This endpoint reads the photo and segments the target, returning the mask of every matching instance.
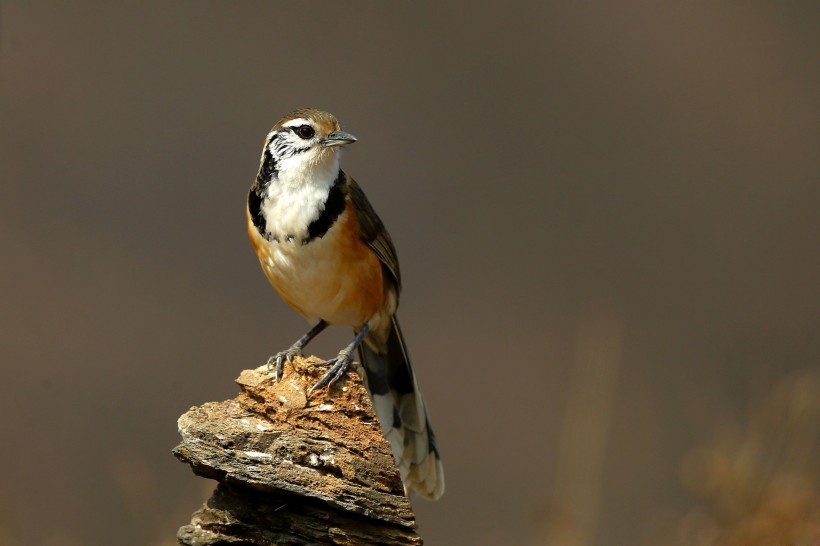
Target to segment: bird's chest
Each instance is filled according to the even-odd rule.
[[[337,230],[332,228],[325,237],[303,243],[295,239],[287,239],[269,242],[267,256],[261,263],[266,274],[277,289],[289,300],[303,302],[328,291],[336,281],[344,261],[338,250],[339,244]]]
[[[358,327],[380,309],[384,298],[381,265],[375,254],[361,241],[355,219],[348,207],[322,237],[312,239],[305,243],[296,238],[291,239],[265,240],[253,228],[249,231],[261,265],[268,279],[286,303],[310,319],[323,319],[333,324],[344,324]]]
[[[272,239],[283,242],[290,240],[304,240],[308,235],[308,228],[321,214],[329,195],[330,188],[323,185],[290,185],[283,182],[269,186],[267,195],[262,202],[261,209],[266,231]]]

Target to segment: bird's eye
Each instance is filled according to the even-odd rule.
[[[315,130],[309,125],[302,125],[295,128],[294,132],[303,139],[307,140],[313,138],[315,135]]]

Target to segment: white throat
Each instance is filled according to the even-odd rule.
[[[339,154],[321,150],[311,151],[281,160],[278,164],[278,176],[270,182],[261,207],[266,223],[267,232],[282,242],[286,241],[289,236],[298,240],[306,236],[309,224],[317,219],[323,210],[330,190],[338,176],[339,168]]]

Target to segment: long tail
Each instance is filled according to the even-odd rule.
[[[384,435],[389,441],[406,490],[415,490],[424,497],[434,500],[439,498],[444,492],[444,481],[443,466],[436,446],[434,433],[430,426],[425,405],[415,378],[397,319],[394,315],[385,352],[380,351],[365,341],[359,347],[359,354],[366,373],[366,384]]]

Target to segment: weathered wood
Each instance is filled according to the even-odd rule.
[[[306,399],[305,392],[324,371],[301,358],[286,368],[284,380],[275,384],[266,367],[243,371],[237,381],[242,392],[234,399],[192,408],[177,421],[183,441],[173,452],[197,474],[220,482],[212,498],[193,516],[191,524],[181,528],[177,537],[182,545],[244,544],[248,545],[357,544],[422,545],[422,539],[414,532],[415,520],[389,446],[382,434],[359,375],[350,372],[329,394],[323,389]]]

